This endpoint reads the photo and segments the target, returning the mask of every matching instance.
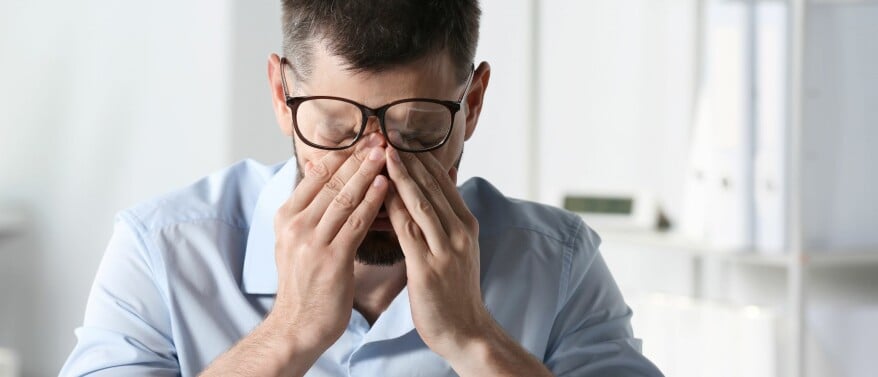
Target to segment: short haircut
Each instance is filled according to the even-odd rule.
[[[473,62],[478,39],[480,11],[478,0],[389,0],[381,1],[359,0],[282,0],[283,52],[290,60],[299,79],[307,79],[313,70],[312,57],[314,42],[323,42],[331,54],[339,57],[348,65],[348,69],[359,72],[379,72],[425,58],[433,54],[447,52],[461,79],[466,77]]]

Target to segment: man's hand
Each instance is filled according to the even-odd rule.
[[[551,375],[542,364],[507,336],[487,311],[481,298],[480,279],[479,229],[477,220],[467,207],[448,172],[431,153],[400,154],[391,147],[387,147],[388,172],[393,184],[386,197],[385,204],[405,255],[409,294],[413,321],[417,331],[428,347],[448,361],[460,375]]]
[[[468,209],[457,191],[455,184],[433,155],[424,153],[401,155],[389,146],[387,162],[388,172],[393,184],[385,200],[390,219],[405,255],[406,268],[413,320],[420,336],[429,347],[444,357],[477,335],[491,319],[482,302],[479,279],[478,222]]]
[[[349,321],[353,304],[354,290],[353,274],[355,253],[380,209],[388,187],[387,178],[379,174],[384,166],[384,149],[377,146],[378,138],[373,135],[347,158],[341,153],[328,153],[320,160],[305,166],[304,178],[297,186],[291,197],[279,210],[275,218],[276,248],[276,261],[278,269],[278,287],[277,298],[269,319],[280,321],[300,344],[320,354],[340,337]]]
[[[353,306],[354,286],[353,274],[355,254],[381,207],[389,186],[387,178],[379,174],[385,165],[385,154],[379,138],[373,135],[359,145],[350,157],[342,153],[328,153],[318,161],[309,162],[304,168],[304,175],[291,196],[279,210],[275,218],[276,249],[275,254],[278,273],[278,289],[274,307],[263,323],[228,352],[213,362],[204,375],[251,375],[278,376],[303,375],[323,352],[341,336],[349,321]]]

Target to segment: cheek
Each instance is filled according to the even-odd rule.
[[[294,131],[292,126],[293,125],[288,122],[281,122],[280,126],[283,134],[288,137],[293,137],[294,135]]]
[[[461,153],[463,144],[463,137],[462,136],[453,136],[444,147],[434,152],[434,156],[438,160],[453,179],[456,178],[456,170],[454,166]]]

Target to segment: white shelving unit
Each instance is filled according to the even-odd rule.
[[[787,268],[787,291],[788,343],[792,348],[788,354],[787,369],[790,377],[802,377],[806,376],[805,359],[807,352],[805,342],[807,329],[805,325],[806,295],[805,285],[807,272],[806,265],[806,254],[803,248],[801,184],[801,169],[803,122],[803,101],[805,25],[806,0],[789,0],[789,40],[788,44],[790,71],[788,78],[788,97],[789,101],[788,118],[790,122],[787,167],[787,201],[786,209],[787,239],[790,247]]]
[[[671,214],[679,221],[680,199],[670,194],[678,188],[664,183],[682,178],[674,175],[685,161],[686,144],[677,125],[691,126],[685,116],[693,110],[670,101],[650,107],[645,93],[676,98],[688,93],[680,87],[698,88],[703,66],[686,60],[703,56],[707,0],[687,2],[629,2],[639,10],[628,14],[609,1],[592,13],[592,3],[532,0],[528,2],[532,37],[527,46],[535,50],[531,55],[528,97],[537,110],[528,113],[531,127],[527,146],[528,198],[549,202],[558,200],[568,193],[643,188],[667,197],[665,204],[679,211]],[[644,254],[668,252],[691,260],[694,297],[702,294],[702,272],[710,273],[708,262],[718,261],[734,265],[757,266],[784,272],[783,281],[770,277],[772,288],[766,295],[783,295],[783,306],[778,305],[779,324],[784,347],[778,363],[785,376],[806,376],[806,314],[815,295],[808,285],[821,279],[811,271],[878,265],[878,250],[811,248],[814,224],[802,222],[803,187],[806,199],[815,192],[808,183],[814,169],[803,160],[813,141],[803,137],[805,127],[824,120],[813,117],[813,89],[806,98],[806,84],[813,87],[814,51],[834,42],[832,30],[819,32],[828,38],[822,41],[813,29],[814,15],[821,16],[821,6],[851,7],[866,4],[878,4],[878,0],[722,0],[746,4],[783,4],[785,9],[771,15],[785,14],[784,23],[775,29],[777,37],[766,49],[774,48],[785,59],[779,63],[784,80],[775,85],[784,103],[775,107],[782,115],[784,149],[777,154],[783,161],[782,177],[784,211],[778,216],[785,240],[782,253],[756,250],[724,250],[661,233],[617,233],[598,230],[606,245],[615,242],[637,244]],[[623,65],[631,75],[593,74],[611,65]],[[853,33],[873,29],[864,27],[851,31],[831,14],[822,16],[839,22],[830,26]],[[558,35],[576,35],[576,43],[554,43]],[[632,290],[637,283],[654,278],[630,273]],[[642,266],[620,265],[621,276]],[[687,290],[674,279],[668,279],[671,289]],[[808,211],[815,211],[812,206],[806,206],[805,220],[814,220]],[[748,39],[757,38],[751,21]],[[598,13],[608,21],[587,17]],[[614,26],[628,22],[635,25],[628,28]],[[603,44],[606,35],[613,35],[612,42]],[[636,104],[630,108],[622,105],[626,100]],[[646,34],[667,39],[644,39]],[[838,93],[826,89],[826,98]],[[603,163],[609,156],[620,161]],[[650,116],[642,120],[630,114]],[[651,148],[655,145],[668,145],[668,148]],[[862,221],[863,214],[849,222]],[[685,67],[676,71],[665,66]],[[757,64],[751,53],[749,64]],[[648,49],[660,45],[659,52]],[[637,70],[643,66],[660,68]],[[670,161],[667,166],[654,161]],[[577,127],[561,127],[571,123]]]
[[[620,245],[633,246],[644,253],[671,253],[675,257],[689,259],[691,268],[688,278],[691,282],[691,290],[688,295],[694,298],[704,298],[704,264],[716,262],[767,267],[782,270],[787,274],[785,301],[783,305],[786,309],[781,318],[786,320],[778,323],[787,325],[780,334],[786,338],[784,343],[793,347],[780,354],[788,357],[785,366],[789,376],[806,376],[805,357],[807,350],[803,346],[808,330],[805,320],[809,306],[809,272],[824,268],[837,268],[870,266],[878,268],[878,249],[818,250],[799,249],[794,253],[792,249],[784,253],[771,253],[754,250],[731,250],[718,248],[669,233],[638,231],[601,231],[600,233],[604,245]]]
[[[781,356],[786,356],[786,360],[779,360],[788,377],[802,377],[810,375],[806,365],[806,358],[809,353],[806,347],[809,330],[806,324],[806,317],[809,307],[809,288],[811,272],[825,268],[840,268],[869,266],[878,267],[878,248],[830,249],[809,248],[803,233],[802,214],[803,203],[802,192],[803,149],[804,115],[805,52],[809,42],[806,38],[806,17],[811,6],[824,5],[878,4],[876,0],[784,0],[788,7],[787,54],[788,58],[787,95],[788,102],[786,111],[788,120],[786,178],[787,184],[785,213],[787,246],[784,252],[768,252],[757,250],[730,250],[713,247],[700,242],[694,242],[673,234],[654,232],[600,232],[605,244],[620,243],[637,246],[646,253],[650,251],[678,253],[680,257],[691,258],[692,297],[703,297],[703,265],[708,261],[769,267],[783,270],[786,274],[786,292],[780,332],[789,346]],[[742,0],[754,3],[761,0]]]
[[[654,232],[628,232],[611,231],[599,233],[603,240],[608,243],[621,242],[675,252],[682,256],[706,260],[721,260],[736,263],[773,267],[787,269],[792,264],[797,262],[791,254],[768,253],[755,250],[729,250],[714,247],[680,237],[670,233]],[[878,267],[878,250],[866,248],[860,249],[836,250],[822,250],[816,249],[803,252],[801,264],[805,267],[810,268],[874,265]]]

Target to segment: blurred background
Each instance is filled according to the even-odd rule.
[[[785,0],[484,0],[479,59],[492,63],[492,78],[479,128],[467,146],[460,177],[484,176],[509,195],[574,209],[603,236],[602,251],[634,312],[634,331],[644,342],[644,351],[669,376],[874,376],[878,367],[878,233],[877,168],[873,151],[878,132],[878,1]],[[76,341],[72,330],[81,323],[88,291],[118,210],[184,185],[243,158],[270,164],[289,158],[291,142],[280,135],[270,107],[265,58],[280,47],[279,4],[274,1],[47,1],[3,0],[0,4],[0,376],[54,376]]]

